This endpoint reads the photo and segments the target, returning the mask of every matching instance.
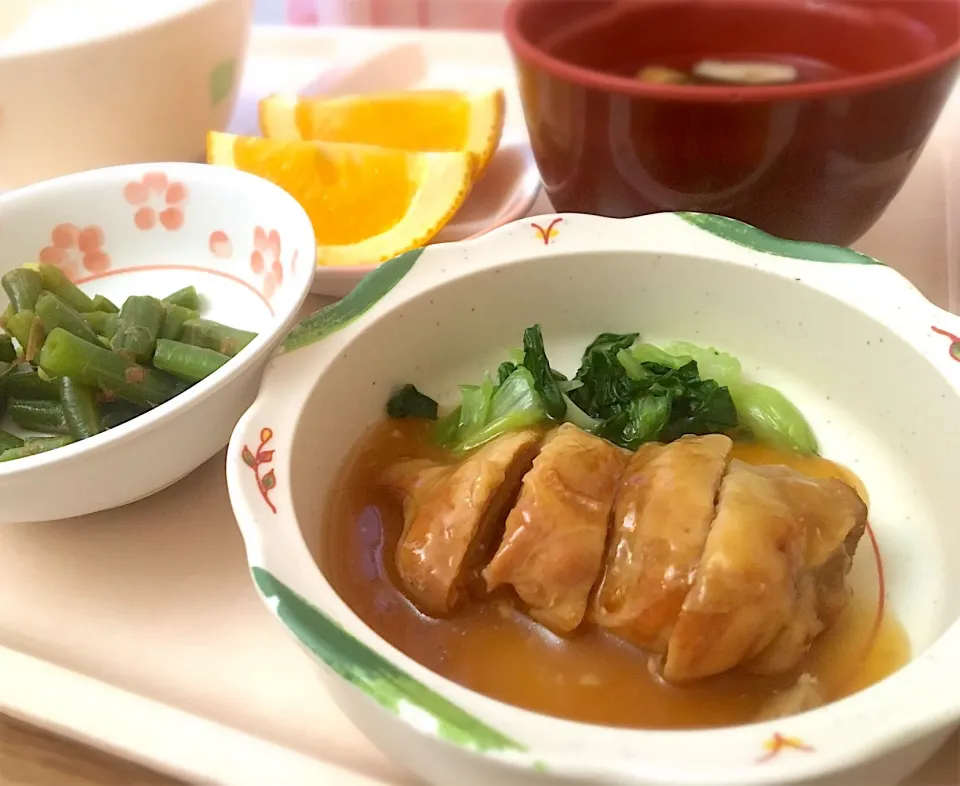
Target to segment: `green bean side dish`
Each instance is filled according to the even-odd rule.
[[[147,295],[130,295],[119,308],[103,295],[88,296],[52,264],[28,264],[0,276],[0,284],[10,300],[0,322],[0,415],[5,413],[18,428],[50,436],[21,438],[0,428],[0,463],[43,453],[95,435],[126,422],[171,399],[219,369],[255,338],[255,333],[234,328],[200,317],[201,298],[191,285],[161,299]]]

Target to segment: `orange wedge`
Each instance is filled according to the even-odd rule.
[[[362,145],[242,137],[210,131],[207,141],[207,163],[235,167],[273,182],[295,197],[309,215],[317,238],[317,265],[339,266],[377,264],[430,241],[452,217],[464,201],[472,183],[472,156],[465,152],[422,153]]]
[[[259,103],[259,121],[265,137],[363,144],[425,152],[467,152],[475,156],[475,174],[481,172],[497,149],[503,129],[505,102],[503,90],[472,93],[432,90],[326,98],[299,98],[295,96],[272,95]]]

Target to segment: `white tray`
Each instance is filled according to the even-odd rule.
[[[11,526],[0,529],[0,710],[191,781],[268,786],[412,786],[417,782],[391,764],[356,732],[325,694],[310,662],[262,608],[247,575],[241,541],[228,506],[222,454],[170,489],[126,508],[70,521]],[[958,311],[957,202],[951,188],[960,175],[949,151],[960,143],[960,103],[953,103],[908,184],[876,228],[858,246],[902,269],[935,302]],[[318,59],[417,41],[448,48],[451,57],[469,51],[473,62],[489,57],[491,66],[503,64],[506,54],[496,35],[344,29],[257,30],[248,84],[250,93],[263,93],[265,74],[274,80],[266,89],[282,89],[315,77]],[[911,786],[949,786],[960,783],[960,746],[954,737],[937,758],[909,782]],[[314,296],[308,306],[311,310],[324,302]],[[542,198],[536,212],[549,212]]]

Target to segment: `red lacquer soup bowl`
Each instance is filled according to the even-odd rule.
[[[513,0],[506,14],[506,36],[515,58],[524,110],[537,163],[555,210],[623,217],[672,210],[718,213],[745,221],[781,237],[847,245],[868,230],[900,188],[917,159],[952,89],[960,59],[960,0],[590,0]],[[799,78],[788,84],[758,86],[649,83],[635,78],[640,69],[654,64],[684,70],[703,58],[778,62],[793,65]]]

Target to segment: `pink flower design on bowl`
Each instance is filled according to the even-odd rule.
[[[229,259],[233,253],[233,249],[231,241],[227,233],[222,230],[217,230],[212,232],[209,238],[209,249],[212,255],[219,259]]]
[[[280,260],[281,254],[281,240],[278,232],[274,229],[268,231],[258,225],[254,232],[254,250],[251,255],[250,263],[252,272],[256,275],[265,274],[263,289],[264,295],[268,300],[283,283],[283,268]]]
[[[187,197],[187,188],[183,183],[169,180],[163,172],[152,172],[144,175],[141,180],[128,183],[124,188],[124,197],[129,204],[138,208],[134,214],[134,223],[140,229],[145,231],[153,229],[158,222],[167,231],[176,231],[182,227],[185,219],[184,207]]]
[[[82,269],[89,273],[101,273],[109,269],[111,262],[109,255],[103,250],[104,236],[102,229],[95,224],[81,228],[71,223],[61,223],[54,227],[51,233],[51,244],[40,251],[39,258],[42,263],[52,264],[62,269],[65,275],[72,281],[77,279]]]

